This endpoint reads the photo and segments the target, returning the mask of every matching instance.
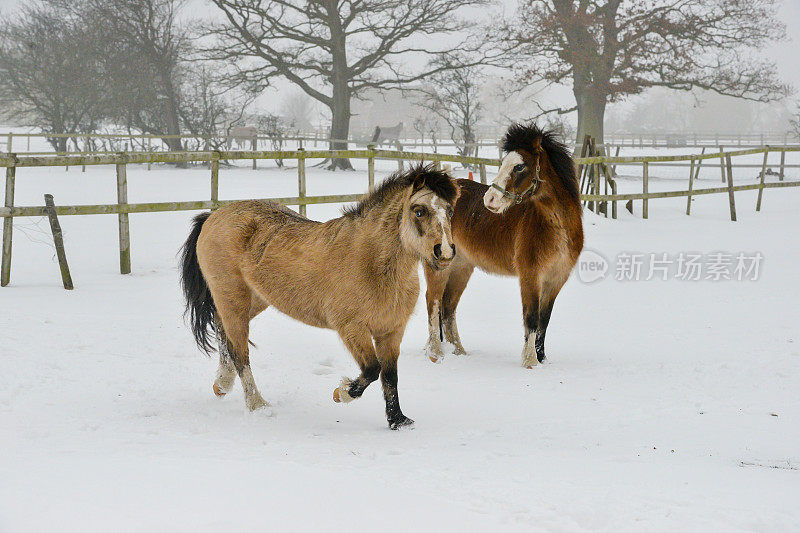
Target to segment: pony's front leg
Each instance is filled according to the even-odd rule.
[[[440,362],[444,355],[442,344],[442,333],[441,300],[434,300],[428,303],[428,322],[429,336],[424,349],[425,353],[433,363]]]
[[[542,362],[546,359],[545,350],[545,338],[546,332],[550,319],[553,307],[554,301],[552,300],[540,308],[536,333],[535,346],[538,362]]]
[[[540,292],[534,281],[528,282],[521,276],[521,290],[523,313],[523,320],[525,336],[525,343],[522,354],[522,367],[531,369],[540,362],[537,355],[536,346],[536,334],[539,322],[539,300]]]
[[[450,273],[442,299],[441,306],[441,313],[444,337],[449,343],[454,345],[454,354],[459,355],[464,355],[467,353],[461,342],[456,323],[456,310],[461,297],[474,270],[474,265],[462,260],[456,259],[454,263],[450,268]]]
[[[400,407],[398,391],[397,361],[399,357],[399,347],[403,335],[404,327],[385,336],[375,338],[375,344],[377,355],[381,365],[381,377],[386,408],[386,415],[390,429],[395,430],[413,425],[414,421],[403,414]]]
[[[347,403],[361,396],[366,388],[379,377],[381,367],[376,356],[372,340],[366,327],[349,327],[338,331],[345,345],[359,365],[362,374],[354,380],[344,378],[339,386],[334,390],[333,398],[336,403]]]
[[[447,283],[449,271],[439,272],[434,272],[426,263],[424,270],[427,285],[426,296],[427,311],[428,315],[429,337],[424,349],[426,354],[432,362],[438,362],[443,358],[442,339],[442,301]]]

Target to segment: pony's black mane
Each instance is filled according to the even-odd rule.
[[[542,130],[534,123],[527,125],[513,123],[508,129],[503,141],[503,149],[506,153],[522,149],[530,151],[535,141],[540,138],[542,147],[546,153],[553,168],[567,191],[576,202],[580,200],[579,187],[573,160],[565,144],[560,140],[555,132],[551,130]]]
[[[384,181],[373,191],[355,205],[344,208],[343,215],[350,218],[362,217],[372,208],[380,204],[400,190],[417,185],[421,188],[426,187],[443,199],[449,202],[454,202],[457,196],[457,189],[452,179],[446,172],[435,169],[433,164],[426,165],[420,163],[413,166],[407,171],[395,173]]]

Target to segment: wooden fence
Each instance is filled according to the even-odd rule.
[[[121,151],[159,152],[166,147],[165,141],[169,139],[180,139],[200,150],[209,150],[225,147],[230,148],[229,142],[235,138],[237,149],[241,148],[239,141],[242,137],[223,134],[208,136],[189,134],[164,135],[129,133],[119,134],[89,133],[75,133],[53,134],[25,132],[0,133],[0,145],[5,144],[5,153],[26,153],[30,155],[54,155],[53,151],[31,152],[31,139],[63,138],[71,141],[74,149],[57,155],[77,154],[82,155],[112,154]],[[728,134],[693,133],[611,133],[605,135],[604,143],[596,146],[606,148],[609,152],[621,148],[681,148],[685,147],[712,148],[774,145],[788,145],[790,141],[797,141],[797,136],[789,133],[768,132],[755,134],[732,133]],[[366,146],[371,144],[364,139],[333,139],[317,132],[280,136],[272,136],[261,133],[245,139],[250,149],[256,151],[267,142],[274,148],[282,149],[282,143],[293,142],[300,148],[324,146],[331,142],[346,142],[355,146]],[[481,138],[469,143],[457,143],[450,141],[440,141],[434,138],[405,137],[393,144],[400,150],[412,148],[432,149],[437,153],[439,148],[455,147],[473,153],[482,148],[496,148],[499,152],[501,143],[498,136]],[[104,146],[98,149],[95,142],[101,142]]]
[[[12,248],[13,218],[46,216],[53,211],[46,206],[15,206],[15,182],[18,170],[30,167],[47,167],[97,165],[115,165],[118,202],[114,204],[57,206],[56,215],[118,214],[120,270],[123,274],[131,272],[129,221],[129,213],[160,212],[213,209],[232,202],[219,200],[219,177],[220,161],[273,159],[297,160],[298,195],[293,197],[270,198],[270,200],[289,205],[298,205],[301,214],[305,214],[307,204],[356,202],[362,195],[358,194],[315,196],[307,196],[305,162],[309,159],[338,158],[366,159],[368,163],[368,188],[375,184],[375,159],[396,160],[400,169],[405,161],[428,161],[440,166],[445,161],[478,167],[480,182],[487,183],[487,167],[498,167],[501,160],[443,154],[381,150],[308,151],[303,149],[291,151],[229,151],[146,153],[122,153],[111,155],[0,156],[0,168],[6,167],[5,204],[0,209],[0,217],[4,218],[0,286],[6,286],[10,280]],[[691,212],[691,197],[705,194],[728,193],[732,220],[736,220],[734,191],[758,189],[757,211],[761,208],[763,190],[767,188],[799,186],[800,181],[764,182],[768,153],[800,151],[800,147],[766,147],[730,152],[680,156],[594,157],[576,159],[581,177],[592,176],[582,194],[582,201],[591,203],[594,210],[608,215],[607,204],[613,204],[612,215],[616,219],[616,201],[641,200],[643,217],[648,218],[648,200],[684,196],[688,197],[687,216]],[[210,194],[208,200],[175,202],[141,203],[127,203],[127,164],[206,162],[210,170]],[[688,190],[648,192],[650,164],[689,161]],[[761,178],[758,184],[734,185],[731,157],[764,153]],[[618,194],[610,169],[617,164],[640,164],[642,168],[642,193]],[[704,161],[718,158],[724,161],[724,168],[727,173],[727,187],[694,189],[694,182]],[[602,184],[612,189],[601,194]]]

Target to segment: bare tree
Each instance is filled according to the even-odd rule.
[[[426,112],[419,116],[415,117],[412,123],[412,127],[419,135],[423,144],[424,144],[426,135],[430,134],[432,139],[434,138],[436,129],[438,129],[438,119],[430,114]]]
[[[504,27],[502,32],[516,59],[524,60],[519,67],[520,77],[525,83],[541,79],[554,83],[571,82],[576,103],[575,107],[541,110],[561,114],[578,110],[578,141],[587,133],[599,141],[603,140],[603,121],[606,104],[640,92],[649,87],[662,86],[681,90],[704,89],[731,96],[764,101],[776,99],[787,95],[790,89],[778,79],[773,62],[752,59],[747,53],[785,35],[785,26],[776,18],[776,0],[520,0],[519,12]]]
[[[208,67],[202,66],[183,75],[180,104],[178,110],[180,121],[186,130],[203,141],[203,149],[221,150],[226,144],[231,127],[243,124],[246,116],[245,111],[253,101],[254,96],[225,87],[210,73]]]
[[[117,120],[143,132],[158,135],[177,135],[181,133],[181,118],[182,60],[189,52],[189,31],[179,23],[178,13],[186,0],[48,0],[53,4],[70,10],[79,18],[95,17],[104,36],[93,44],[98,61],[103,61],[105,75],[113,84],[110,114]],[[183,146],[180,138],[163,138],[170,150],[181,150]]]
[[[77,132],[91,132],[96,128],[103,114],[107,92],[93,57],[88,50],[97,37],[91,21],[87,24],[54,7],[41,2],[36,2],[20,9],[11,22],[5,23],[0,29],[0,105],[28,125],[41,127],[45,133],[63,134]],[[47,139],[56,151],[66,151],[68,138],[52,137]]]
[[[474,51],[480,48],[480,42],[462,38],[445,46],[437,46],[433,43],[448,41],[448,35],[461,33],[471,25],[457,18],[456,11],[465,6],[484,7],[488,0],[312,0],[301,2],[285,0],[211,0],[224,14],[225,22],[211,27],[210,34],[217,37],[218,45],[209,51],[213,58],[235,63],[234,79],[239,83],[259,88],[265,88],[276,75],[298,86],[301,90],[330,109],[332,117],[331,132],[331,149],[346,149],[351,113],[351,98],[368,88],[386,88],[399,87],[444,70],[443,65],[434,65],[411,72],[404,69],[398,61],[398,57],[411,55],[433,57],[455,50]],[[348,159],[336,159],[329,168],[353,169]]]
[[[284,117],[288,128],[297,131],[310,131],[312,123],[312,101],[307,95],[301,92],[296,91],[289,94],[282,102],[282,114]]]
[[[795,137],[800,138],[800,104],[798,104],[798,109],[790,120],[790,124],[791,130]]]
[[[420,90],[421,96],[418,105],[439,117],[450,128],[450,138],[457,144],[459,153],[463,156],[471,156],[473,151],[477,151],[475,129],[481,117],[483,106],[480,97],[480,90],[485,77],[479,67],[470,65],[466,66],[458,66],[458,60],[444,59],[449,67],[431,76]]]

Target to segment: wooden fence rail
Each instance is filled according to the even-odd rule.
[[[32,167],[115,165],[117,184],[117,203],[94,205],[60,205],[54,208],[57,215],[118,214],[119,223],[120,273],[131,272],[128,214],[137,213],[215,209],[234,201],[219,201],[219,170],[221,161],[271,159],[298,160],[298,196],[269,199],[287,205],[297,205],[303,214],[307,205],[358,201],[362,194],[306,196],[305,162],[309,159],[341,158],[364,159],[368,160],[368,187],[373,188],[375,181],[375,159],[403,161],[408,160],[432,162],[439,166],[445,161],[478,167],[481,182],[487,183],[486,166],[498,167],[501,160],[444,154],[385,150],[377,150],[371,146],[366,150],[225,151],[129,153],[82,155],[20,156],[13,154],[0,156],[0,168],[6,168],[5,203],[0,209],[0,217],[4,218],[0,286],[6,286],[10,280],[12,248],[13,217],[48,216],[48,206],[16,206],[14,195],[17,169]],[[591,202],[597,212],[608,213],[603,208],[608,202],[642,200],[644,218],[648,217],[648,201],[652,199],[687,196],[690,203],[693,196],[728,192],[732,219],[736,220],[734,192],[759,189],[757,211],[761,208],[763,189],[800,186],[800,180],[765,183],[763,172],[759,184],[733,185],[731,158],[760,153],[764,154],[763,171],[769,152],[800,152],[800,146],[762,147],[735,151],[689,155],[614,157],[603,156],[576,158],[579,169],[584,166],[596,166],[593,172],[587,173],[596,180],[609,179],[608,167],[619,164],[642,164],[643,189],[641,193],[617,194],[615,185],[611,187],[611,194],[600,194],[599,180],[586,190],[594,193],[582,195],[582,200]],[[127,203],[127,164],[184,163],[189,162],[207,163],[210,170],[210,199],[198,201]],[[648,191],[649,165],[666,162],[688,162],[690,166],[689,190],[652,192]],[[727,173],[727,187],[697,189],[693,187],[701,162],[720,158],[720,168]],[[616,208],[612,216],[616,218]]]
[[[162,148],[167,147],[165,141],[175,139],[193,141],[199,146],[203,146],[207,149],[224,145],[230,147],[234,138],[238,148],[241,137],[221,133],[210,136],[186,134],[98,133],[61,133],[6,132],[0,134],[0,145],[5,144],[5,153],[23,153],[21,140],[26,140],[24,153],[40,155],[51,155],[55,152],[31,152],[31,139],[68,139],[76,149],[56,155],[77,154],[109,154],[116,153],[105,149],[95,151],[95,142],[100,141],[118,141],[130,146],[130,151],[150,152],[154,149],[153,140],[162,141]],[[742,146],[773,144],[787,145],[797,137],[785,132],[781,133],[774,132],[759,134],[729,134],[725,135],[709,134],[651,134],[641,133],[619,134],[606,134],[604,144],[596,144],[611,151],[623,147],[650,148],[666,148]],[[268,142],[272,143],[295,142],[302,148],[311,145],[315,147],[333,142],[346,142],[358,146],[370,143],[365,139],[334,139],[324,135],[299,132],[293,135],[272,135],[258,134],[246,140],[253,150],[257,150],[258,144]],[[471,150],[490,147],[501,149],[500,135],[477,139],[468,143],[460,143],[428,137],[405,137],[396,141],[400,148],[433,148],[434,152],[443,147],[454,147]],[[84,150],[78,150],[79,141],[83,144]],[[680,143],[672,142],[678,138],[682,139]]]

